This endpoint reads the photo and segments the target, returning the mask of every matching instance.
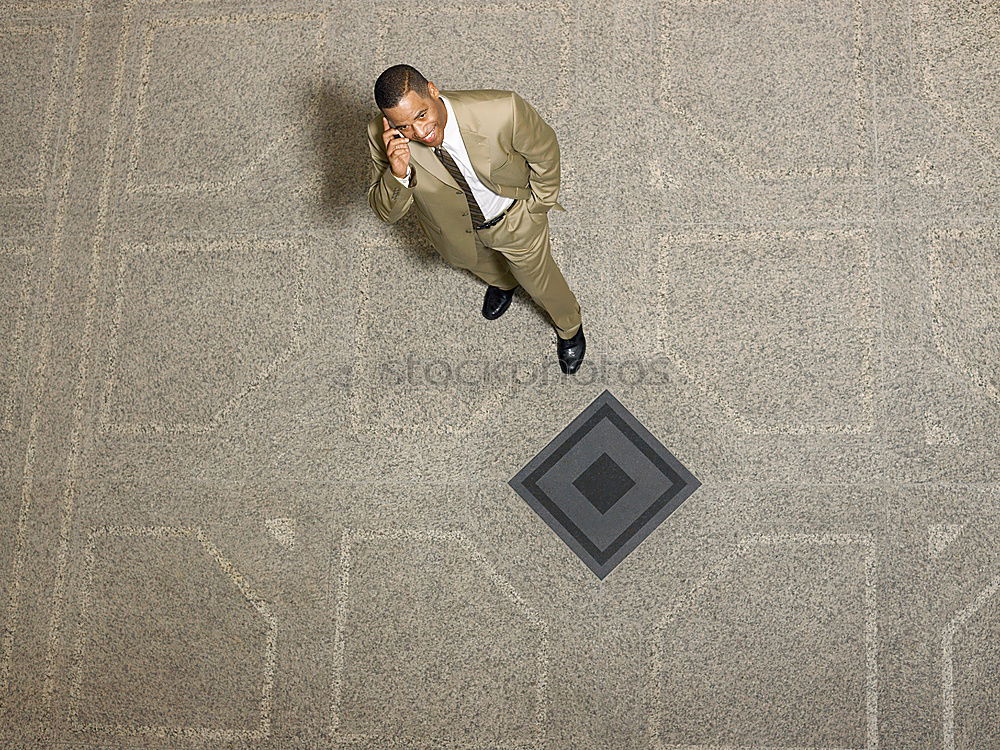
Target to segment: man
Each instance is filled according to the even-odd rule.
[[[371,159],[368,194],[370,208],[383,221],[394,224],[414,206],[419,224],[438,252],[453,266],[470,270],[488,284],[481,313],[488,319],[500,318],[510,304],[518,284],[549,314],[557,334],[557,354],[562,372],[574,375],[583,359],[586,346],[579,305],[551,254],[547,210],[566,210],[556,201],[560,179],[559,147],[553,129],[544,122],[532,106],[514,92],[494,89],[441,91],[410,65],[396,65],[385,70],[377,80],[373,91],[381,113],[367,125]]]

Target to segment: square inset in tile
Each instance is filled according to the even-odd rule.
[[[601,580],[702,484],[606,389],[553,440],[507,483],[514,489]]]

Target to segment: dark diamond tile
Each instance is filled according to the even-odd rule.
[[[573,484],[602,514],[606,513],[623,495],[635,485],[635,481],[619,467],[607,453],[602,453],[593,464],[574,480]]]
[[[606,389],[519,472],[508,483],[599,578],[603,578],[702,484]]]

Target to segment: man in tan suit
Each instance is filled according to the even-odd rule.
[[[550,209],[565,210],[556,200],[560,181],[559,147],[553,129],[543,121],[534,108],[515,92],[495,89],[441,91],[409,65],[396,65],[383,72],[375,83],[375,100],[382,113],[367,125],[371,160],[368,194],[370,208],[383,221],[394,224],[414,206],[418,222],[440,255],[453,266],[470,270],[487,284],[482,313],[489,319],[498,318],[508,307],[518,284],[550,315],[557,334],[557,353],[563,373],[574,374],[582,363],[586,345],[578,302],[552,257],[547,213]]]

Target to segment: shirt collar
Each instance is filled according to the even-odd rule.
[[[457,142],[461,140],[461,132],[458,126],[453,107],[445,95],[439,94],[440,97],[444,102],[448,115],[444,130],[443,139],[443,144],[449,152],[454,153],[453,145]]]

